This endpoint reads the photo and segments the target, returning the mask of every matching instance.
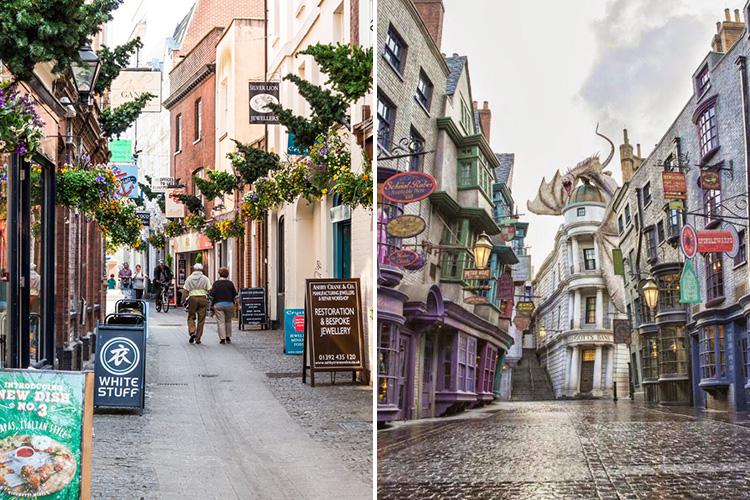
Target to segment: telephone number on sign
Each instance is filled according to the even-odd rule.
[[[328,361],[357,361],[357,354],[318,354],[318,360],[323,362]]]

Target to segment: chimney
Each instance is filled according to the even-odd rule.
[[[740,38],[745,27],[738,9],[734,10],[734,20],[733,22],[729,8],[724,10],[725,21],[717,22],[717,33],[713,38],[711,45],[713,51],[721,53],[727,53]]]
[[[619,145],[622,177],[624,183],[630,182],[635,170],[635,160],[633,156],[633,148],[629,141],[627,129],[623,129],[623,144]]]
[[[435,44],[440,50],[442,35],[444,12],[443,0],[413,0],[419,14]]]
[[[484,101],[482,108],[478,110],[479,116],[480,127],[483,134],[488,143],[490,141],[491,113],[491,111],[488,105],[488,101]]]

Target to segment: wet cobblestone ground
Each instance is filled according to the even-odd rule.
[[[719,499],[750,498],[750,427],[719,415],[711,418],[683,410],[674,411],[646,407],[626,401],[550,401],[536,402],[499,403],[486,410],[484,418],[459,418],[396,426],[378,432],[378,499],[413,498],[500,498],[663,499],[694,498]]]

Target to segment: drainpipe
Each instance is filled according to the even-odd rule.
[[[748,100],[748,80],[746,66],[746,56],[739,56],[735,62],[738,67],[740,73],[742,101],[743,119],[744,143],[744,152],[746,172],[746,195],[750,195],[747,191],[750,184],[750,125],[749,121],[750,117],[750,110]],[[750,249],[750,231],[746,231],[748,240],[746,247]],[[750,202],[747,205],[747,215],[749,221],[750,219]]]

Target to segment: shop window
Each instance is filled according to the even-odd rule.
[[[642,192],[643,207],[644,206],[645,207],[649,205],[651,203],[652,199],[650,188],[650,182],[649,182],[644,185]]]
[[[448,391],[453,390],[453,378],[452,374],[453,370],[453,347],[454,343],[451,337],[441,339],[441,351],[442,377],[440,389]]]
[[[400,74],[402,73],[405,61],[407,47],[403,39],[391,24],[388,30],[383,56],[395,71]]]
[[[458,366],[457,379],[458,381],[457,390],[464,392],[474,392],[476,380],[476,355],[477,339],[460,333],[458,340]]]
[[[423,70],[421,70],[420,73],[415,96],[418,101],[428,112],[430,108],[433,89],[433,85],[432,83]]]
[[[380,322],[378,334],[378,404],[394,404],[394,393],[395,389],[398,385],[397,376],[397,369],[399,365],[398,336],[398,330],[396,326],[386,322]]]
[[[422,171],[424,168],[424,155],[419,152],[415,155],[413,150],[409,160],[409,171]],[[418,131],[412,126],[410,129],[410,140],[413,145],[420,145],[420,149],[423,149],[424,145],[424,139]]]
[[[744,229],[738,233],[739,239],[739,245],[737,254],[734,258],[734,266],[738,266],[744,264],[746,261],[746,233]]]
[[[701,379],[725,378],[725,357],[724,334],[724,327],[722,324],[701,328],[699,340],[699,352],[701,375]]]
[[[704,157],[719,147],[718,134],[718,127],[715,108],[715,105],[711,105],[701,114],[698,120],[698,127],[700,150],[701,157]]]
[[[497,363],[497,350],[493,348],[490,344],[487,344],[483,360],[484,364],[481,392],[488,393],[492,393],[494,388],[494,383],[495,371]]]
[[[667,310],[680,309],[683,307],[679,302],[680,291],[679,290],[679,274],[669,275],[658,277],[659,296],[658,305],[660,310]]]
[[[651,336],[647,337],[644,337],[643,341],[642,358],[642,380],[651,379],[658,379],[658,356],[659,352],[658,347],[658,341],[656,336]]]
[[[659,221],[656,227],[658,244],[663,242],[665,238],[665,234],[663,221]]]
[[[684,327],[664,327],[660,329],[660,362],[659,371],[660,375],[687,375],[687,354],[685,342],[685,332]]]
[[[596,321],[596,297],[585,297],[585,323],[590,324],[594,324]]]
[[[724,297],[723,264],[722,253],[708,253],[705,257],[705,271],[706,279],[707,301],[711,301],[721,299]]]
[[[642,297],[638,302],[640,305],[641,317],[642,321],[646,324],[650,323],[654,323],[655,311],[649,308],[645,300]]]
[[[395,118],[396,108],[390,100],[380,93],[378,93],[377,111],[378,127],[378,146],[385,151],[389,151],[392,138],[393,127],[395,122]]]
[[[584,264],[584,270],[596,270],[596,265],[595,248],[583,248]]]

